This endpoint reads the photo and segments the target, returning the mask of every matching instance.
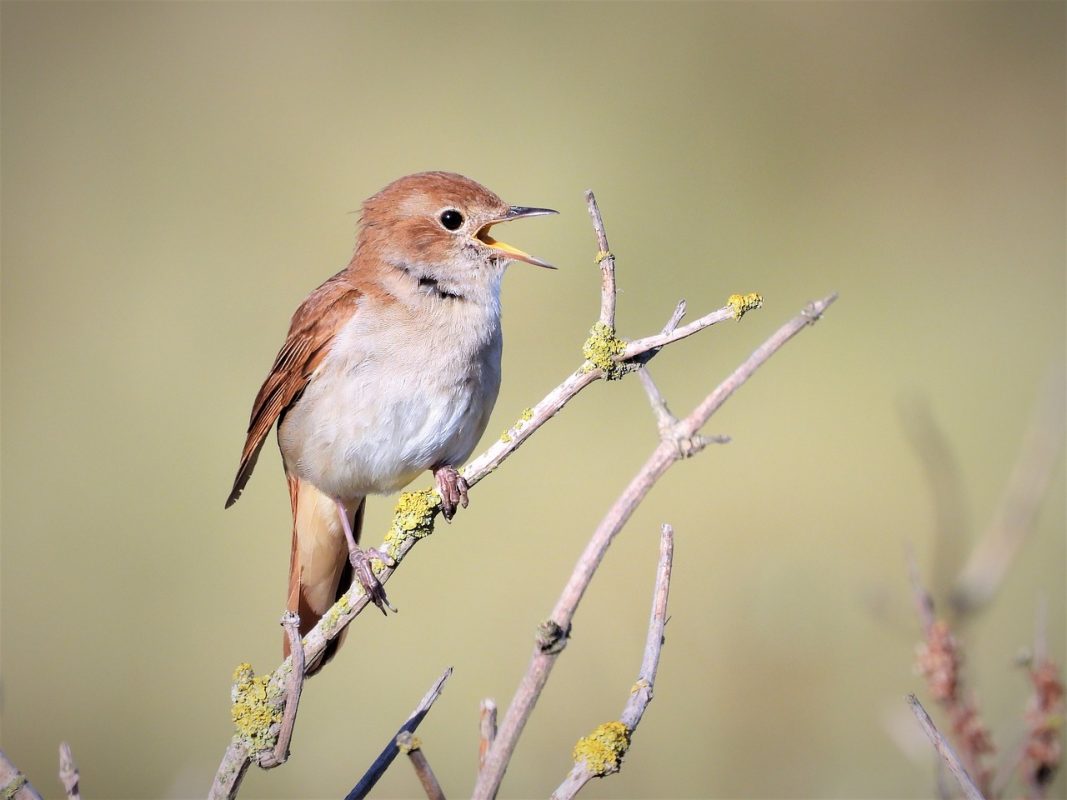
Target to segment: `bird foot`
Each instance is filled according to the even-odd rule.
[[[459,506],[466,508],[469,503],[468,493],[469,485],[453,466],[445,466],[434,469],[433,472],[438,491],[441,497],[441,505],[442,513],[447,522],[451,522]]]
[[[374,548],[361,549],[357,546],[349,548],[349,559],[354,571],[355,576],[370,601],[386,615],[388,609],[395,613],[397,609],[389,602],[383,586],[374,571],[371,562],[376,559],[386,566],[391,567],[396,566],[396,561],[388,555]]]

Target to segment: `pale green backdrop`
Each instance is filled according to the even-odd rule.
[[[761,291],[764,309],[662,352],[652,369],[675,410],[686,411],[776,326],[814,297],[841,292],[826,319],[787,347],[715,417],[709,430],[734,438],[670,472],[619,538],[575,621],[575,633],[511,766],[503,797],[545,797],[567,771],[573,741],[620,711],[639,664],[661,521],[678,530],[671,617],[657,692],[621,775],[588,787],[588,797],[920,798],[933,794],[932,761],[905,712],[917,632],[906,589],[904,542],[930,567],[935,514],[931,489],[900,409],[926,406],[953,447],[969,513],[964,550],[995,509],[1044,376],[1064,359],[1064,3],[504,4],[2,3],[3,337],[3,749],[51,797],[58,741],[72,742],[87,798],[203,797],[229,735],[229,674],[244,659],[263,671],[277,664],[289,545],[288,501],[273,440],[240,504],[223,512],[251,402],[302,296],[348,261],[359,202],[398,175],[429,168],[457,170],[488,184],[512,203],[558,207],[562,216],[516,225],[511,241],[560,265],[557,274],[515,264],[505,283],[505,381],[487,442],[580,362],[579,347],[597,312],[599,280],[582,190],[597,190],[619,266],[621,334],[656,332],[682,296],[694,314],[720,306],[731,292]],[[388,588],[400,614],[359,618],[339,660],[306,687],[290,765],[248,777],[243,798],[343,797],[437,673],[451,663],[456,672],[420,734],[450,797],[470,792],[480,698],[509,699],[542,621],[594,524],[657,441],[654,424],[637,381],[592,386],[476,492],[456,523],[417,549]],[[1038,598],[1048,598],[1052,654],[1064,660],[1064,471],[1059,467],[1033,533],[994,604],[966,633],[969,675],[1006,760],[1021,734],[1027,682],[1011,660],[1030,639]],[[382,798],[418,795],[412,771],[400,762],[379,787]],[[371,503],[367,529],[383,532],[392,502]]]

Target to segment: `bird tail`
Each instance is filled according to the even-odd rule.
[[[291,475],[288,479],[293,521],[287,609],[300,615],[300,636],[306,635],[347,589],[353,578],[347,544],[335,502],[309,483]],[[329,642],[322,656],[314,663],[307,664],[307,676],[313,675],[333,657],[346,635],[343,631],[338,637]],[[365,502],[362,498],[357,506],[350,509],[353,534],[358,543],[361,531]],[[290,655],[288,637],[283,640],[284,657]]]

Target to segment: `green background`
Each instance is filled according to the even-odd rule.
[[[546,797],[567,771],[574,740],[620,712],[640,662],[661,522],[678,531],[670,621],[656,694],[620,775],[587,788],[588,797],[930,797],[932,759],[902,700],[922,685],[911,669],[917,635],[902,553],[911,541],[928,576],[934,551],[935,495],[905,420],[929,413],[952,448],[967,511],[952,549],[965,554],[994,512],[1043,381],[1064,363],[1064,3],[520,4],[2,4],[3,353],[2,747],[45,793],[56,797],[55,749],[71,741],[87,798],[203,797],[229,736],[229,675],[240,660],[266,671],[277,664],[289,547],[288,501],[273,440],[240,504],[223,512],[253,397],[303,296],[348,261],[360,201],[397,176],[429,168],[465,172],[516,204],[558,207],[562,216],[515,225],[508,240],[561,266],[556,274],[514,264],[505,282],[504,384],[484,446],[573,369],[599,305],[595,245],[581,192],[596,189],[619,266],[619,331],[630,338],[657,331],[683,296],[694,319],[736,292],[761,291],[764,309],[663,351],[651,368],[674,410],[684,414],[779,324],[816,296],[842,294],[825,319],[778,354],[710,423],[734,440],[670,471],[619,537],[576,618],[574,635],[522,740],[501,796]],[[593,385],[472,494],[472,506],[415,552],[388,588],[399,615],[360,617],[337,661],[306,687],[289,765],[249,775],[242,798],[342,797],[445,665],[457,671],[419,734],[449,796],[468,794],[476,762],[478,701],[489,695],[506,704],[527,661],[533,637],[597,521],[657,442],[654,422],[637,380]],[[1021,734],[1027,681],[1012,659],[1031,640],[1036,606],[1047,597],[1051,653],[1064,662],[1064,470],[1060,464],[1033,533],[993,604],[964,632],[969,678],[1007,761]],[[382,798],[419,794],[409,765],[398,763],[379,786]],[[392,501],[369,503],[367,538],[379,542]]]

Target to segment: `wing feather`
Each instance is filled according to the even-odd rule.
[[[226,503],[227,508],[235,503],[251,475],[266,437],[277,421],[300,397],[315,370],[328,352],[338,332],[355,311],[361,292],[351,283],[347,271],[341,271],[310,294],[293,315],[288,335],[254,401],[247,434],[234,484]]]

